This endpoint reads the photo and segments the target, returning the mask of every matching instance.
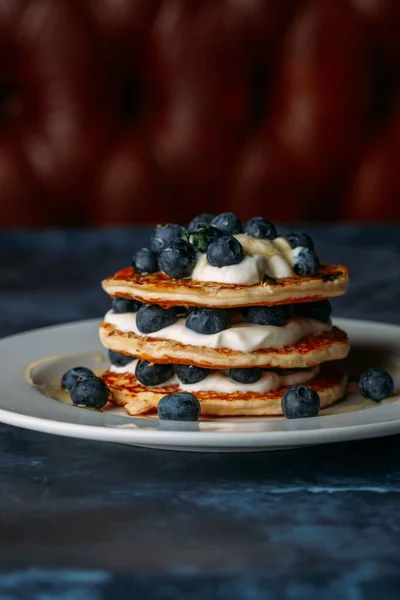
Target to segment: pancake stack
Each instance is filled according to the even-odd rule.
[[[152,235],[151,248],[142,249],[135,255],[132,266],[121,270],[101,283],[103,288],[112,299],[112,305],[100,327],[100,340],[109,351],[111,366],[103,377],[111,390],[114,403],[125,407],[128,414],[134,416],[155,413],[161,397],[175,392],[186,391],[193,393],[201,404],[201,416],[282,416],[281,399],[286,390],[293,385],[307,385],[319,393],[321,408],[331,405],[346,394],[347,374],[334,363],[345,357],[350,349],[346,333],[331,324],[329,299],[345,293],[348,283],[348,269],[341,265],[319,263],[311,238],[305,234],[278,235],[272,224],[258,217],[249,221],[243,229],[236,217],[235,226],[226,218],[203,215],[192,220],[187,229],[174,225],[159,226]]]

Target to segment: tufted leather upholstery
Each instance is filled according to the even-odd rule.
[[[1,225],[101,224],[189,219],[197,211],[235,210],[244,218],[261,212],[273,219],[392,219],[400,217],[400,4],[399,0],[0,0],[0,175]]]

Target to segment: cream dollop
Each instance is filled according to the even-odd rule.
[[[226,348],[242,352],[251,352],[262,349],[279,348],[295,344],[305,337],[312,335],[319,335],[331,331],[332,323],[323,323],[312,319],[296,317],[287,321],[286,325],[279,327],[268,325],[255,325],[244,320],[233,324],[228,328],[216,334],[208,335],[197,333],[187,328],[185,324],[185,318],[180,318],[173,324],[153,333],[145,334],[141,333],[137,327],[136,320],[136,313],[129,313],[117,314],[110,310],[105,316],[104,321],[113,325],[121,332],[131,332],[139,336],[174,341],[187,345],[211,348]]]
[[[194,280],[208,282],[214,282],[245,285],[252,285],[258,283],[262,280],[266,268],[265,259],[262,255],[245,256],[240,264],[221,267],[216,267],[209,264],[207,259],[206,254],[199,254],[197,261],[191,277]]]
[[[279,236],[273,240],[265,240],[242,234],[233,236],[242,244],[245,256],[240,264],[221,267],[214,267],[208,263],[206,254],[199,255],[194,269],[191,276],[192,280],[242,285],[253,285],[261,283],[265,274],[278,279],[294,276],[293,268],[298,252],[293,251],[287,239]]]

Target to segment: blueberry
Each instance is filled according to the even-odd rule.
[[[251,384],[257,382],[261,378],[262,374],[262,370],[257,367],[252,368],[233,368],[229,369],[229,378],[239,383],[246,384]]]
[[[244,231],[247,235],[258,238],[265,239],[275,239],[277,236],[277,232],[275,226],[271,223],[262,217],[253,217],[245,224]]]
[[[143,304],[138,311],[136,319],[136,325],[141,332],[146,334],[158,331],[176,322],[177,318],[177,310],[173,307],[164,310],[161,306],[154,304]]]
[[[85,367],[78,366],[69,370],[63,374],[61,381],[61,388],[67,391],[71,391],[77,382],[78,378],[82,377],[93,376],[93,371]]]
[[[370,368],[361,375],[359,382],[359,388],[362,395],[378,402],[394,394],[394,382],[390,374],[384,370],[378,369]]]
[[[212,225],[213,225],[222,231],[224,235],[231,235],[238,234],[242,232],[242,225],[239,219],[234,213],[230,212],[226,212],[218,215],[211,221]]]
[[[187,228],[188,232],[193,232],[203,228],[209,225],[215,217],[215,215],[210,213],[203,213],[193,218],[190,222]]]
[[[243,248],[239,241],[232,236],[228,236],[224,235],[210,244],[207,251],[207,260],[212,266],[221,267],[231,265],[235,265],[241,263],[244,258]]]
[[[331,303],[327,300],[320,301],[295,304],[295,316],[305,317],[326,323],[329,322],[331,314]]]
[[[191,276],[196,260],[196,250],[185,239],[177,239],[169,242],[163,246],[159,254],[159,267],[168,276],[175,279],[180,279]]]
[[[166,224],[158,225],[153,232],[151,239],[151,250],[155,252],[159,252],[162,247],[168,242],[172,240],[178,239],[182,237],[185,231],[183,227],[177,224],[166,223]]]
[[[142,248],[136,252],[132,260],[132,264],[136,272],[140,274],[150,274],[158,271],[158,264],[157,253],[148,248]]]
[[[143,385],[150,386],[156,386],[164,383],[173,376],[174,366],[170,364],[151,363],[145,360],[140,360],[136,367],[135,374],[137,378]]]
[[[296,257],[296,261],[294,265],[294,270],[297,275],[302,276],[310,276],[315,275],[318,269],[319,265],[319,261],[316,253],[308,248],[302,248]]]
[[[163,420],[186,421],[197,421],[200,415],[201,409],[200,404],[196,397],[193,394],[185,392],[179,392],[166,395],[160,401],[158,405],[157,411],[159,419]]]
[[[222,309],[206,308],[198,307],[200,308],[194,308],[189,310],[186,320],[186,327],[198,333],[209,335],[217,333],[227,328],[229,324],[229,319],[228,312]]]
[[[247,310],[246,317],[249,322],[258,325],[285,326],[287,317],[286,309],[282,306],[255,306],[251,307]]]
[[[287,239],[292,248],[300,247],[298,246],[309,248],[310,250],[314,250],[314,243],[312,239],[308,234],[304,233],[291,233],[287,235]]]
[[[122,314],[123,313],[131,313],[136,312],[142,304],[141,302],[120,297],[115,297],[112,301],[112,309],[114,313]]]
[[[285,313],[287,319],[293,318],[295,310],[295,306],[291,304],[286,304],[288,305],[282,305],[281,307]]]
[[[92,374],[92,375],[78,380],[73,388],[71,392],[71,398],[73,403],[79,406],[99,409],[105,406],[107,402],[109,394],[109,389],[104,380]]]
[[[197,252],[201,253],[205,253],[212,242],[223,235],[220,230],[213,226],[208,226],[191,233],[186,236],[189,242],[194,248]]]
[[[315,417],[319,414],[320,406],[320,398],[317,392],[310,387],[301,385],[296,385],[289,388],[284,394],[281,401],[281,406],[284,416],[289,419],[293,419]]]
[[[175,368],[176,375],[182,383],[187,384],[193,384],[199,382],[203,380],[207,377],[209,373],[209,369],[199,367],[195,366],[182,364],[178,364]]]
[[[119,367],[123,367],[127,365],[132,362],[136,358],[133,356],[129,356],[125,354],[114,351],[110,349],[108,352],[109,361],[110,361],[112,365]]]

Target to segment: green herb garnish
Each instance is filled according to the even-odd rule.
[[[263,279],[263,284],[269,283],[267,284],[275,285],[278,283],[277,280],[270,276],[266,274],[264,274]]]
[[[334,281],[335,280],[342,275],[343,275],[343,272],[342,271],[338,271],[335,273],[329,274],[321,273],[317,273],[316,276],[317,278],[321,278],[324,282],[330,281]]]
[[[186,241],[192,245],[196,251],[196,252],[203,253],[207,252],[208,246],[219,237],[222,235],[221,231],[216,228],[212,226],[208,226],[198,230],[194,232],[189,232],[184,235]]]

